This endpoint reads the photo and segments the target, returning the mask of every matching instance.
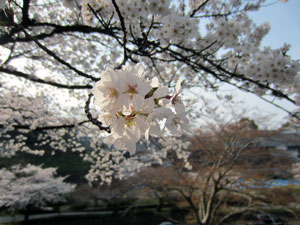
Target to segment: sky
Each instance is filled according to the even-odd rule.
[[[300,0],[290,0],[286,3],[282,3],[278,0],[268,0],[266,4],[264,4],[268,6],[261,8],[258,12],[254,12],[249,14],[252,19],[258,24],[265,22],[269,22],[271,26],[271,29],[269,33],[265,38],[262,43],[262,45],[269,46],[276,48],[280,47],[284,42],[291,44],[291,48],[290,52],[291,56],[295,59],[300,59],[300,44],[299,40],[300,34]]]
[[[262,46],[271,46],[273,49],[276,48],[282,47],[284,43],[291,44],[291,48],[289,52],[290,56],[294,59],[300,59],[300,0],[290,0],[286,3],[283,3],[278,0],[267,0],[265,4],[263,4],[267,6],[261,8],[260,10],[249,14],[249,15],[253,20],[256,24],[261,24],[268,21],[271,26],[271,30],[270,31],[263,40]],[[254,108],[266,115],[266,114],[270,114],[270,122],[274,124],[274,128],[279,126],[280,124],[284,123],[287,113],[279,109],[251,94],[246,93],[241,91],[234,91],[234,96],[238,96],[237,98],[247,103],[249,108]],[[290,110],[297,109],[293,104],[290,104],[286,101],[276,101],[281,105]],[[234,89],[230,87],[225,88],[229,92]]]

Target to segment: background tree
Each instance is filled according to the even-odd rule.
[[[25,167],[21,167],[17,165],[8,170],[9,169],[1,169],[0,188],[1,192],[0,199],[0,207],[8,210],[13,215],[17,212],[24,212],[25,216],[25,221],[28,221],[31,210],[35,208],[39,209],[45,207],[64,203],[66,200],[65,195],[69,193],[74,189],[74,185],[64,183],[64,177],[55,177],[55,168],[42,169],[41,167],[35,166],[29,164]]]
[[[272,133],[261,130],[258,130],[254,122],[245,118],[236,123],[211,124],[198,130],[191,138],[190,154],[187,161],[192,165],[192,169],[188,170],[184,167],[185,163],[177,159],[165,167],[148,169],[139,174],[141,181],[145,182],[147,188],[157,193],[159,199],[171,200],[174,204],[174,198],[177,205],[182,208],[188,208],[190,211],[186,218],[188,223],[201,225],[216,224],[223,224],[231,219],[238,217],[249,211],[264,211],[263,206],[268,206],[271,208],[274,206],[287,206],[286,202],[276,199],[269,194],[274,190],[269,191],[264,188],[269,184],[270,179],[279,178],[292,178],[293,174],[288,172],[297,161],[294,154],[278,149],[271,149],[259,146],[258,144],[261,138],[268,138],[272,137]],[[280,189],[274,189],[280,193]],[[282,194],[287,193],[283,189]],[[284,208],[288,211],[291,208]],[[295,199],[292,195],[290,199]]]

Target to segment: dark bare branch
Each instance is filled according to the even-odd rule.
[[[111,132],[110,127],[107,127],[103,126],[102,122],[101,122],[95,118],[94,119],[90,111],[89,107],[91,99],[93,95],[93,94],[90,93],[86,102],[85,107],[85,111],[86,115],[90,122],[91,122],[95,125],[101,130],[104,130],[109,133]]]
[[[190,17],[194,17],[195,14],[207,4],[210,0],[207,0],[205,1],[198,6],[198,7],[194,9],[190,15]]]
[[[30,0],[23,0],[22,15],[22,25],[25,27],[30,23],[29,14]]]
[[[122,66],[126,64],[126,63],[129,58],[127,52],[126,46],[127,40],[127,33],[125,23],[124,17],[123,17],[117,4],[115,0],[112,0],[112,2],[118,15],[120,21],[123,34],[123,44],[122,42],[123,48],[123,60],[120,65],[115,68],[116,69],[121,69]]]
[[[44,84],[60,88],[69,89],[90,89],[93,87],[90,85],[70,85],[58,83],[51,81],[47,81],[31,75],[15,70],[8,69],[6,68],[0,67],[0,72],[1,72],[19,77],[20,77],[24,78],[33,82],[38,82],[36,83]]]
[[[96,78],[83,72],[72,66],[72,65],[61,58],[56,54],[45,46],[41,44],[38,40],[33,37],[23,28],[21,28],[27,37],[31,38],[37,45],[49,55],[51,56],[60,63],[64,65],[70,69],[71,70],[75,72],[79,75],[92,80],[93,81],[97,81],[101,79],[97,78]]]
[[[39,34],[33,35],[32,34],[32,38],[26,37],[14,37],[14,35],[21,31],[19,30],[21,29],[14,29],[8,34],[4,35],[0,37],[0,45],[4,45],[9,43],[20,42],[31,42],[33,37],[36,40],[44,40],[44,39],[52,37],[57,34],[61,34],[77,32],[87,34],[93,33],[104,34],[113,37],[115,37],[115,33],[118,29],[117,28],[105,29],[96,28],[83,25],[68,25],[64,26],[55,24],[47,23],[33,23],[29,25],[31,26],[29,27],[48,27],[48,29],[52,28],[53,30],[50,32],[44,32]]]
[[[84,120],[86,121],[82,121],[75,124],[65,124],[55,125],[43,126],[37,127],[33,129],[32,130],[30,125],[14,125],[12,126],[16,129],[20,129],[36,131],[54,130],[70,128],[72,128],[91,122],[88,120]],[[4,125],[0,125],[0,127],[4,128]]]

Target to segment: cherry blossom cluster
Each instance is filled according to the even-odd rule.
[[[0,171],[1,175],[0,180],[0,207],[7,208],[9,212],[14,213],[20,210],[26,210],[30,206],[41,207],[45,207],[50,203],[54,204],[61,203],[66,201],[65,194],[72,192],[76,185],[69,184],[64,182],[65,177],[56,177],[56,168],[48,168],[44,169],[38,166],[29,164],[25,167],[21,167],[20,165],[16,165],[9,169],[3,168]]]
[[[275,83],[273,87],[285,92],[291,88],[295,93],[296,81],[295,76],[299,70],[297,62],[292,60],[287,54],[281,54],[281,50],[277,50],[273,51],[269,49],[262,50],[259,48],[263,37],[270,31],[270,26],[267,22],[257,26],[253,22],[247,15],[246,11],[256,11],[266,0],[248,1],[235,0],[217,1],[207,1],[194,15],[194,10],[204,3],[201,0],[193,1],[184,4],[169,0],[158,1],[156,0],[128,0],[124,1],[118,0],[114,1],[106,0],[77,0],[75,1],[63,0],[64,5],[70,8],[77,6],[81,6],[81,15],[85,24],[94,27],[108,26],[108,24],[116,24],[123,29],[120,24],[123,19],[126,30],[122,30],[124,34],[129,41],[132,37],[135,40],[142,39],[147,35],[148,40],[157,42],[162,47],[174,46],[179,45],[186,48],[190,48],[196,51],[200,51],[204,56],[213,54],[222,50],[225,54],[216,54],[219,61],[229,61],[226,65],[232,71],[253,80],[266,84]],[[269,94],[258,85],[246,84],[245,88],[249,88],[253,92],[260,95]],[[200,29],[200,23],[202,17],[211,19],[208,21],[204,20],[205,28]],[[201,76],[209,75],[203,70]],[[122,20],[117,11],[117,8],[123,17]],[[215,15],[217,16],[205,17],[208,15]],[[279,60],[280,65],[275,64]],[[187,79],[190,73],[186,73]],[[205,83],[205,79],[201,80]]]
[[[126,158],[123,151],[117,150],[113,150],[111,151],[107,148],[97,147],[89,154],[85,154],[84,160],[85,160],[91,163],[91,166],[88,173],[86,176],[87,180],[92,183],[95,182],[102,184],[110,184],[113,179],[121,179],[119,180],[125,179],[140,171],[143,168],[151,165],[150,163],[140,160],[137,155],[129,158]]]
[[[192,38],[196,38],[199,37],[198,29],[197,24],[198,26],[198,20],[191,20],[189,16],[182,16],[175,12],[172,12],[172,13],[168,15],[161,18],[160,22],[163,26],[159,29],[155,30],[154,35],[156,38],[160,39],[160,44],[161,42],[162,46],[166,46],[170,44],[177,44],[179,43],[185,46],[189,44]]]
[[[198,29],[198,19],[190,19],[189,15],[184,15],[180,14],[174,5],[172,5],[170,0],[142,0],[144,1],[136,0],[116,1],[118,7],[125,21],[125,25],[128,33],[130,32],[136,36],[140,35],[143,33],[149,33],[148,27],[152,26],[155,28],[153,33],[148,35],[160,40],[161,44],[165,46],[171,43],[175,44],[182,43],[180,44],[188,43],[191,39],[199,36]],[[99,13],[103,19],[107,20],[114,19],[118,20],[116,10],[111,0],[81,0],[81,13],[85,24],[92,26],[96,26],[99,22],[95,16],[95,12]],[[65,0],[64,5],[68,7],[74,7],[75,3]]]
[[[91,163],[90,170],[86,176],[87,180],[91,183],[97,182],[103,184],[110,184],[115,179],[125,179],[136,174],[146,167],[153,165],[169,165],[171,160],[176,160],[182,162],[182,166],[187,169],[192,169],[189,159],[190,154],[189,147],[191,143],[185,136],[177,137],[166,136],[159,138],[151,138],[151,141],[140,140],[137,145],[137,154],[130,156],[123,151],[110,148],[102,144],[96,139],[91,141],[92,152],[86,152],[83,159]]]
[[[262,51],[257,50],[257,51],[250,54],[253,56],[247,57],[237,57],[231,58],[228,62],[230,68],[237,71],[242,74],[244,74],[248,77],[252,79],[261,83],[270,83],[274,85],[277,89],[283,89],[292,88],[293,93],[300,93],[300,89],[297,87],[299,82],[298,79],[298,75],[297,75],[300,70],[300,63],[296,60],[292,60],[290,56],[286,55],[287,50],[288,52],[289,46],[285,44],[282,48],[274,50],[269,49],[271,48],[266,48]],[[257,94],[263,95],[265,90],[257,89]]]
[[[15,92],[13,88],[9,92],[5,92],[10,89],[6,87],[8,89],[0,94],[0,123],[1,127],[0,132],[2,139],[0,143],[0,157],[11,157],[18,151],[39,155],[44,155],[46,145],[54,150],[66,151],[68,148],[77,151],[83,151],[84,147],[77,140],[79,137],[78,130],[58,129],[43,131],[41,128],[74,123],[74,118],[66,118],[61,115],[57,107],[54,106],[57,111],[50,110],[46,105],[47,99],[42,95],[33,97],[21,95]],[[35,140],[31,145],[27,144]],[[38,131],[39,127],[41,130]]]
[[[108,67],[101,75],[101,80],[97,82],[92,90],[95,99],[94,104],[100,108],[101,112],[98,118],[103,124],[111,127],[111,134],[103,140],[108,144],[112,144],[118,149],[127,150],[133,155],[136,150],[136,143],[144,136],[148,141],[149,135],[159,137],[166,129],[173,135],[178,136],[182,135],[188,124],[187,114],[179,96],[182,90],[181,87],[182,80],[178,80],[173,95],[169,95],[167,87],[160,87],[158,78],[155,77],[150,80],[146,78],[148,74],[139,63],[135,66],[123,66],[121,70],[114,70]]]
[[[218,45],[215,45],[215,47],[221,46],[226,49],[233,49],[238,52],[247,52],[256,51],[256,48],[260,43],[263,37],[268,33],[270,29],[270,25],[268,23],[264,23],[258,26],[254,25],[250,18],[245,14],[240,15],[229,19],[222,17],[218,17],[213,20],[209,23],[208,23],[206,27],[209,32],[205,39],[211,43],[217,40]]]
[[[189,149],[191,143],[187,138],[183,136],[182,138],[170,137],[160,138],[158,142],[164,147],[160,150],[165,154],[165,157],[161,157],[161,159],[165,159],[167,155],[167,152],[175,152],[176,154],[177,159],[182,160],[183,164],[183,168],[190,170],[192,169],[192,165],[190,164],[189,159],[191,152]]]

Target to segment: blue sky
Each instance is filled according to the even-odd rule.
[[[248,15],[253,19],[255,23],[260,24],[264,22],[269,22],[271,26],[271,29],[269,33],[265,38],[262,43],[263,45],[268,46],[275,48],[281,47],[285,42],[291,44],[290,55],[295,59],[300,59],[300,0],[290,0],[286,3],[282,3],[278,0],[267,0],[266,4],[265,2],[266,7],[262,7],[258,12],[254,12]]]

